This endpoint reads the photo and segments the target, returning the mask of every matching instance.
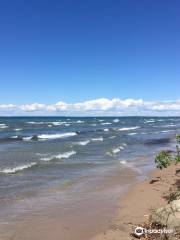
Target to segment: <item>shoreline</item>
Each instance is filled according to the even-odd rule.
[[[119,206],[117,215],[112,221],[112,223],[106,231],[97,235],[89,240],[129,240],[138,239],[130,235],[134,233],[134,228],[138,226],[142,226],[143,224],[148,222],[149,217],[153,209],[156,209],[164,206],[167,204],[167,200],[165,197],[168,193],[170,189],[175,183],[179,179],[179,175],[176,174],[176,170],[180,168],[180,164],[174,164],[162,170],[155,169],[150,172],[145,180],[137,183],[129,188],[125,194],[119,199]]]
[[[174,164],[161,171],[153,168],[143,179],[135,180],[134,175],[134,183],[129,185],[127,189],[118,196],[118,192],[110,191],[108,195],[117,198],[117,202],[116,207],[110,209],[106,208],[106,205],[101,206],[102,204],[98,199],[92,204],[82,207],[81,204],[75,213],[71,212],[71,220],[61,221],[61,215],[59,215],[58,210],[51,215],[46,215],[50,217],[50,221],[45,218],[42,223],[42,218],[38,219],[32,218],[34,222],[28,222],[24,225],[16,225],[16,229],[14,237],[12,239],[20,239],[34,240],[38,238],[41,239],[58,239],[63,236],[62,240],[73,239],[73,235],[75,239],[98,240],[129,240],[136,239],[129,235],[133,232],[134,226],[142,226],[148,219],[151,209],[162,207],[168,203],[163,196],[164,192],[168,192],[170,188],[178,177],[175,174],[176,170],[180,165],[174,165]],[[93,210],[96,209],[96,214],[92,217],[97,220],[97,225],[88,220],[87,216],[88,212],[83,216],[79,217],[83,208],[85,213],[87,206],[91,206]],[[104,212],[100,212],[100,216],[98,213],[101,208]],[[48,228],[48,231],[43,232],[44,226],[47,231]],[[4,239],[9,240],[11,235]],[[31,217],[30,213],[27,218]],[[70,222],[75,224],[74,227]],[[104,221],[107,223],[105,227]],[[160,181],[160,174],[162,179]],[[82,232],[82,226],[84,230]],[[112,212],[113,214],[107,213]],[[153,183],[151,184],[151,179]]]

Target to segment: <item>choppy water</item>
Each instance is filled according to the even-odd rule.
[[[86,182],[89,176],[93,175],[94,177],[104,173],[113,166],[116,168],[130,168],[136,171],[144,171],[153,165],[153,156],[159,149],[169,147],[174,140],[174,136],[180,130],[180,118],[174,117],[165,118],[145,117],[99,117],[81,118],[59,117],[4,117],[0,119],[0,208],[6,209],[14,201],[18,201],[25,199],[29,196],[35,195],[41,190],[57,184],[63,187],[81,180],[84,184],[84,188],[86,188]]]

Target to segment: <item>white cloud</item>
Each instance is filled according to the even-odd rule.
[[[163,116],[170,115],[180,115],[180,100],[172,101],[145,101],[141,99],[124,99],[115,98],[111,99],[105,98],[101,98],[92,100],[76,103],[68,103],[61,101],[54,104],[50,104],[48,105],[39,103],[25,104],[21,105],[7,104],[0,104],[0,116],[13,115],[11,116],[18,115],[85,115],[83,116],[92,115],[108,116],[117,115],[121,116],[140,115],[158,115],[156,116],[165,115]]]

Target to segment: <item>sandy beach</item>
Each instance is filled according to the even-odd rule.
[[[119,204],[119,208],[117,216],[114,220],[113,224],[104,232],[92,238],[92,240],[120,240],[118,239],[124,240],[137,239],[130,235],[134,232],[134,228],[137,226],[141,226],[148,221],[149,216],[152,210],[163,206],[167,204],[167,201],[165,197],[169,191],[174,185],[179,178],[178,169],[180,168],[180,164],[176,165],[173,164],[166,169],[161,170],[156,170],[152,171],[150,175],[146,180],[142,182],[137,184],[129,189],[127,193],[120,199]]]

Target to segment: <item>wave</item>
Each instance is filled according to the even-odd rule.
[[[40,139],[45,139],[43,140],[50,139],[55,139],[64,138],[71,137],[77,135],[77,133],[75,132],[70,132],[66,133],[63,133],[59,134],[61,133],[57,134],[42,134],[37,136],[39,140]]]
[[[50,122],[47,124],[51,124],[55,126],[59,126],[65,123],[63,122]]]
[[[116,138],[116,136],[111,136],[108,138],[112,139]]]
[[[103,130],[106,132],[108,132],[110,130],[107,128]]]
[[[125,148],[123,146],[119,146],[119,147],[112,149],[112,153],[115,154],[119,152]]]
[[[118,153],[126,147],[124,146],[126,146],[128,145],[124,143],[118,147],[111,149],[108,153],[107,151],[107,155],[113,156],[114,155]]]
[[[127,161],[125,160],[120,160],[120,163],[124,165],[125,164],[127,164]]]
[[[132,133],[127,134],[129,135],[133,135],[131,136],[136,135],[139,133],[134,132]]]
[[[87,140],[83,141],[77,142],[78,145],[82,145],[83,146],[88,144],[89,142],[90,144],[90,140]]]
[[[176,124],[172,123],[166,125],[162,125],[162,127],[173,127],[178,126]]]
[[[14,131],[20,131],[24,129],[21,128],[15,128]]]
[[[18,139],[18,136],[13,136],[10,138],[14,139]]]
[[[119,121],[119,119],[114,119],[113,121],[114,123],[118,123]]]
[[[21,165],[13,168],[8,168],[0,169],[0,173],[11,174],[13,174],[20,171],[30,168],[38,164],[35,162],[31,162],[33,163]]]
[[[79,120],[75,123],[84,123],[84,121],[80,120]]]
[[[56,139],[61,138],[65,138],[74,136],[78,134],[78,132],[67,132],[69,133],[53,134],[45,134],[29,136],[19,136],[17,135],[8,137],[0,138],[0,142],[4,142],[21,141],[31,141],[29,140],[37,141],[38,139],[41,140]]]
[[[33,137],[32,136],[29,136],[21,138],[25,141],[28,141],[33,139]]]
[[[91,141],[103,141],[104,140],[103,137],[98,137],[100,138],[92,138]]]
[[[31,124],[35,124],[40,125],[41,124],[45,124],[45,122],[37,122],[29,121],[31,122],[27,122],[25,123]]]
[[[145,120],[144,124],[145,123],[154,123],[156,121],[153,119],[149,119],[151,120]]]
[[[136,127],[130,127],[129,128],[127,127],[117,129],[120,131],[126,131],[138,129],[141,127],[139,126],[134,126]]]
[[[43,161],[51,161],[55,159],[66,159],[70,157],[71,156],[76,154],[76,151],[68,151],[70,152],[66,152],[55,155],[50,156],[48,157],[44,157],[40,159]]]
[[[63,121],[64,122],[59,121],[45,122],[36,122],[30,121],[32,122],[27,122],[25,123],[32,124],[40,125],[43,124],[47,124],[49,128],[50,127],[55,126],[59,126],[64,124],[65,125],[70,123]]]
[[[2,123],[0,125],[1,130],[2,129],[8,128],[8,126],[6,124]]]
[[[174,131],[176,130],[165,130],[161,131],[161,133],[165,133]]]
[[[113,123],[108,122],[104,122],[106,123],[101,123],[101,125],[111,125]]]

